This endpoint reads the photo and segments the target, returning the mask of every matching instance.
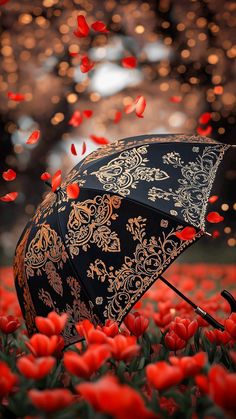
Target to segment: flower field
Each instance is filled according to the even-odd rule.
[[[220,291],[225,288],[234,293],[235,275],[235,266],[231,265],[175,265],[168,270],[167,278],[225,326],[224,332],[213,329],[182,300],[163,284],[157,281],[134,307],[120,327],[110,320],[104,327],[95,327],[86,319],[76,325],[78,332],[84,336],[84,340],[66,348],[60,334],[67,321],[67,314],[50,313],[47,318],[37,317],[36,322],[38,333],[29,338],[25,329],[13,285],[12,268],[1,268],[0,311],[0,413],[2,418],[93,419],[114,418],[118,419],[185,418],[195,419],[234,418],[236,413],[236,313],[230,314],[228,303],[220,295]]]

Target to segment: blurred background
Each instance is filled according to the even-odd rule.
[[[52,174],[60,168],[64,176],[81,158],[83,141],[87,145],[86,155],[99,146],[89,136],[104,137],[110,141],[135,135],[155,133],[199,133],[229,144],[236,144],[236,74],[236,2],[220,0],[155,0],[151,1],[113,0],[51,0],[35,1],[0,0],[1,39],[0,54],[0,178],[0,196],[17,190],[18,196],[14,202],[0,202],[0,265],[11,265],[16,244],[25,224],[34,213],[37,206],[49,190],[39,176],[46,171]],[[236,238],[236,195],[236,148],[231,148],[221,176],[224,186],[214,208],[224,216],[224,222],[212,226],[213,238],[206,237],[193,246],[181,257],[183,261],[235,262]],[[84,14],[89,25],[97,20],[101,20],[108,26],[109,34],[90,31],[86,38],[75,37],[78,14]],[[131,103],[139,95],[143,95],[147,102],[143,118],[124,113],[124,107]],[[92,116],[71,126],[70,120],[75,111],[83,112],[85,110],[93,110]],[[84,53],[96,64],[88,73],[81,73],[80,62]],[[121,59],[128,56],[134,56],[138,59],[136,68],[123,68]],[[40,140],[35,144],[26,144],[27,139],[34,130],[40,130]],[[18,174],[12,182],[5,181],[1,174],[10,168]],[[18,101],[8,97],[10,92],[24,95],[24,100]],[[201,114],[210,114],[210,121],[201,124]],[[71,144],[76,146],[77,157],[71,153]]]

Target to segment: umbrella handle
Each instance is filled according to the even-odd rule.
[[[231,313],[235,313],[236,311],[236,300],[231,293],[226,290],[223,290],[221,293],[221,294],[229,304],[231,309]]]

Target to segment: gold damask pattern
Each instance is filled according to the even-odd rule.
[[[113,266],[107,267],[105,263],[100,259],[96,259],[94,263],[90,263],[87,273],[89,279],[108,283],[107,291],[111,294],[107,298],[108,302],[103,313],[104,317],[121,322],[126,313],[154,282],[163,271],[177,256],[188,245],[198,237],[204,233],[199,232],[194,240],[181,242],[176,238],[175,232],[183,226],[176,229],[172,228],[168,233],[162,231],[159,237],[152,236],[149,240],[146,237],[146,218],[138,217],[129,219],[126,225],[127,230],[132,234],[133,240],[138,242],[132,258],[124,255],[124,262],[120,268],[115,270]]]
[[[51,278],[53,276],[52,273],[55,269],[54,264],[56,264],[58,268],[62,269],[64,264],[67,260],[68,256],[61,238],[57,233],[49,224],[44,223],[38,226],[39,228],[36,234],[33,239],[29,243],[25,259],[25,267],[27,276],[30,277],[34,276],[36,270],[36,275],[42,275],[44,270]],[[55,286],[59,294],[61,293],[58,278],[55,279],[57,283]],[[48,260],[52,263],[47,264]]]
[[[154,202],[158,199],[168,201],[172,200],[174,203],[174,208],[171,208],[170,213],[174,215],[178,216],[178,208],[180,208],[185,221],[195,226],[205,229],[205,214],[209,196],[217,170],[225,152],[230,146],[216,144],[215,147],[209,146],[205,147],[202,154],[197,154],[196,160],[186,163],[185,163],[180,154],[174,151],[163,156],[163,163],[171,166],[176,169],[180,169],[181,176],[178,180],[180,187],[174,190],[170,187],[167,191],[153,186],[148,192],[148,199]],[[193,147],[193,152],[198,152],[199,150],[197,146]]]
[[[68,174],[65,179],[61,184],[60,190],[57,194],[53,192],[48,192],[46,196],[42,202],[38,207],[34,216],[32,219],[37,224],[41,218],[44,219],[48,216],[52,214],[54,210],[56,201],[57,201],[57,209],[58,213],[63,212],[66,208],[66,204],[71,200],[68,196],[66,192],[66,186],[72,183],[77,183],[80,187],[85,184],[86,180],[87,171],[85,171],[81,174],[78,170],[74,168]]]
[[[55,304],[50,293],[42,288],[39,290],[38,295],[39,299],[48,307],[50,308],[50,311],[56,311],[59,315],[63,312],[67,313],[68,319],[66,326],[63,332],[63,336],[66,345],[71,344],[76,341],[78,341],[78,335],[74,327],[76,323],[84,319],[88,319],[94,324],[99,323],[99,319],[97,315],[93,312],[93,305],[92,301],[88,301],[88,305],[87,306],[81,297],[81,286],[76,278],[72,276],[68,276],[65,281],[69,287],[70,293],[73,299],[71,304],[65,302],[62,312]]]
[[[36,315],[36,313],[31,296],[28,283],[26,276],[25,269],[25,253],[28,240],[30,232],[30,228],[27,228],[19,244],[16,249],[13,267],[14,277],[17,285],[21,288],[23,294],[23,298],[20,303],[23,304],[24,310],[24,314],[27,327],[29,333],[33,333],[35,330],[35,324],[34,320]]]
[[[130,194],[130,188],[135,189],[139,181],[151,182],[152,181],[159,181],[169,178],[168,174],[158,168],[145,167],[149,159],[142,157],[148,153],[148,146],[143,147],[134,148],[123,152],[113,159],[106,165],[101,167],[96,171],[91,173],[91,175],[95,175],[103,185],[103,189],[117,193],[118,193],[122,196],[126,196]]]
[[[67,233],[65,236],[65,242],[72,258],[78,255],[80,250],[86,251],[89,249],[91,242],[95,244],[105,252],[120,252],[120,241],[116,232],[112,231],[110,227],[112,220],[115,220],[119,216],[112,211],[120,207],[122,198],[118,196],[111,196],[107,194],[101,195],[103,196],[97,195],[95,198],[86,200],[82,202],[72,203],[71,206],[72,208],[69,215],[67,225]]]
[[[136,146],[140,146],[155,143],[169,143],[173,142],[200,143],[217,144],[217,142],[211,138],[195,135],[191,135],[187,136],[183,134],[172,135],[162,136],[158,136],[142,138],[138,136],[133,139],[132,138],[128,138],[117,140],[105,146],[103,146],[88,155],[84,160],[81,167],[84,166],[93,161],[95,161],[101,158],[106,157],[115,153],[123,151]]]

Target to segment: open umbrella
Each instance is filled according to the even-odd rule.
[[[80,339],[74,326],[77,321],[87,318],[95,324],[104,324],[107,319],[112,319],[120,323],[133,306],[157,279],[162,280],[190,304],[195,311],[215,327],[224,330],[223,326],[185,296],[161,275],[177,257],[192,244],[207,234],[205,223],[209,197],[214,189],[215,180],[230,147],[205,137],[190,135],[143,135],[137,137],[123,139],[102,147],[89,155],[71,170],[59,188],[54,192],[49,192],[31,220],[27,224],[17,244],[14,262],[15,283],[21,307],[29,333],[35,332],[35,315],[45,316],[53,310],[59,313],[68,312],[69,320],[63,335],[67,345]],[[78,198],[72,200],[67,193],[67,186],[76,182],[81,188]],[[232,311],[236,311],[236,302],[230,293],[223,291],[222,295],[230,304]],[[187,227],[192,227],[189,240],[182,240],[181,232]]]

